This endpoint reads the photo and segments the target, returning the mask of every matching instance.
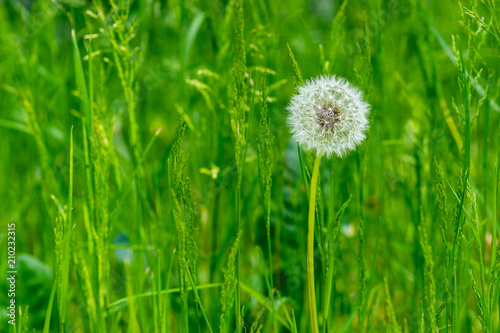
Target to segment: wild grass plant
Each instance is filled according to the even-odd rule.
[[[0,332],[498,332],[500,328],[500,249],[498,242],[500,139],[500,1],[492,0],[440,1],[267,1],[249,0],[203,1],[189,0],[33,1],[0,1],[0,186],[1,254]],[[370,105],[365,139],[334,157],[318,159],[307,138],[297,144],[288,123],[290,101],[312,78],[344,78],[363,93],[363,100]],[[7,225],[16,222],[16,326],[9,324]],[[331,153],[341,149],[333,143],[324,147]],[[325,117],[321,124],[332,129]]]

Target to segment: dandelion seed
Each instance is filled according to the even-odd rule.
[[[334,153],[341,158],[351,151],[365,139],[365,132],[368,128],[368,122],[367,115],[370,109],[369,104],[363,101],[362,92],[344,79],[333,76],[322,76],[311,80],[299,88],[297,94],[293,96],[287,109],[289,113],[288,122],[295,140],[307,151],[315,151],[318,156],[325,156],[329,159]]]

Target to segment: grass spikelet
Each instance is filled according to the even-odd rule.
[[[175,223],[176,247],[176,253],[178,258],[179,264],[179,268],[182,272],[188,264],[188,260],[186,240],[186,236],[187,232],[183,217],[183,211],[180,204],[178,199],[173,190],[172,192],[174,203],[173,214]],[[181,283],[181,297],[185,296],[184,295],[185,287],[183,283]],[[182,278],[181,282],[185,281]]]
[[[360,62],[358,66],[355,67],[356,79],[359,86],[364,93],[366,100],[370,100],[371,92],[371,84],[373,76],[373,67],[371,61],[371,52],[369,35],[368,24],[369,23],[365,22],[364,31],[364,36],[361,42],[357,42],[357,47],[361,56],[359,59]],[[343,1],[347,2],[348,0]]]
[[[108,256],[109,240],[109,231],[110,231],[108,210],[109,194],[109,180],[108,182],[110,163],[109,150],[109,141],[100,117],[96,117],[94,124],[94,136],[91,141],[92,145],[92,152],[91,156],[93,161],[95,198],[95,220],[94,239],[97,258],[98,307],[98,314],[101,316],[100,321],[102,325],[107,312],[107,305],[109,301],[109,274],[110,268]]]
[[[48,150],[39,121],[38,120],[36,111],[32,100],[31,91],[21,92],[23,99],[24,119],[29,129],[31,135],[32,134],[35,140],[40,160],[41,169],[44,176],[42,180],[42,188],[43,198],[49,212],[53,213],[51,209],[53,206],[49,204],[50,202],[50,197],[52,194],[59,195],[59,187],[54,174],[53,170],[50,165],[50,158]]]
[[[447,305],[447,301],[446,300],[447,296],[448,295],[444,294],[444,298],[445,298],[441,303],[440,305],[436,311],[434,318],[435,318],[435,322],[437,325],[440,321],[440,319],[444,310],[445,310]]]
[[[439,207],[442,211],[442,224],[447,231],[447,224],[448,214],[447,203],[446,186],[442,171],[440,166],[436,159],[434,159],[434,162],[436,170],[436,176],[437,180],[436,189],[438,196],[438,201]]]
[[[221,333],[231,332],[233,331],[230,327],[230,323],[233,305],[234,305],[234,299],[236,284],[240,282],[236,278],[235,266],[236,256],[238,250],[239,244],[240,234],[236,239],[233,245],[229,254],[228,259],[227,266],[224,272],[224,283],[221,290],[221,305],[220,328]]]
[[[172,196],[173,200],[173,216],[175,228],[175,239],[178,261],[178,267],[182,306],[184,330],[189,331],[188,306],[188,290],[190,283],[190,278],[188,268],[192,273],[192,279],[197,283],[197,270],[198,248],[197,244],[198,236],[198,227],[195,223],[196,208],[192,202],[191,191],[191,184],[190,179],[184,173],[185,159],[182,149],[182,145],[186,124],[180,119],[177,126],[176,136],[171,153],[171,176],[173,180]]]
[[[239,95],[244,91],[244,87],[246,71],[246,52],[245,48],[244,27],[244,21],[243,0],[235,0],[233,4],[234,6],[234,27],[235,31],[234,40],[234,55],[233,76]]]
[[[186,127],[186,123],[180,120],[177,123],[175,139],[172,147],[171,154],[171,174],[173,182],[173,187],[175,191],[176,196],[182,184],[184,165],[185,167],[185,160],[184,156],[182,152],[182,145],[185,131]]]
[[[432,250],[429,244],[426,228],[422,217],[422,221],[418,228],[420,236],[420,244],[422,248],[424,259],[425,266],[424,269],[425,293],[425,297],[426,309],[431,319],[430,327],[433,329],[436,327],[435,318],[435,304],[436,286],[434,276],[434,262],[432,256]]]
[[[397,321],[392,301],[390,295],[388,281],[387,277],[385,277],[384,280],[384,285],[386,302],[388,321],[388,330],[393,333],[400,333],[402,332],[400,327]]]
[[[446,187],[444,178],[439,164],[435,158],[434,162],[436,170],[436,189],[438,196],[438,203],[439,207],[442,212],[442,222],[440,226],[441,232],[441,236],[443,244],[445,254],[444,275],[444,284],[445,290],[443,303],[440,308],[436,313],[436,324],[438,324],[442,312],[445,307],[446,309],[445,316],[448,321],[448,311],[449,309],[447,300],[450,287],[449,273],[450,269],[450,255],[448,235],[448,213],[447,202]]]
[[[19,307],[19,316],[18,329],[16,333],[28,333],[29,331],[29,306],[25,306],[23,311],[22,307]]]
[[[54,230],[55,236],[55,258],[56,256],[55,264],[56,282],[58,293],[58,299],[59,311],[61,311],[62,303],[62,281],[63,259],[63,249],[64,227],[64,217],[60,214],[56,217]]]
[[[245,77],[246,73],[246,59],[244,35],[243,0],[236,0],[234,3],[234,27],[235,31],[234,40],[234,57],[232,71],[232,83],[228,89],[229,104],[228,108],[231,120],[231,126],[235,141],[235,155],[239,172],[241,175],[242,151],[246,141],[246,122],[245,124],[246,114],[247,82]]]
[[[270,228],[271,200],[272,173],[273,165],[273,145],[274,137],[270,129],[270,120],[268,114],[267,100],[268,94],[268,89],[265,76],[263,76],[261,80],[261,105],[260,122],[259,127],[260,131],[258,139],[258,155],[259,175],[261,192],[265,209],[266,226],[269,234]]]
[[[254,322],[252,324],[250,328],[250,333],[258,333],[262,332],[264,325],[261,321],[262,318],[266,309],[266,307],[265,306],[261,306],[254,318]],[[270,300],[265,300],[268,301]]]
[[[476,300],[476,304],[477,308],[478,316],[482,326],[482,332],[485,333],[489,332],[489,328],[488,327],[489,323],[487,309],[485,305],[484,301],[478,288],[476,282],[472,273],[472,270],[469,270],[469,275],[472,287],[473,292]]]
[[[345,39],[346,34],[344,25],[346,20],[346,8],[349,0],[344,0],[340,6],[332,22],[331,35],[330,60],[335,69],[337,65],[337,60],[340,57],[341,47]]]
[[[497,260],[494,265],[491,273],[491,277],[489,283],[489,302],[488,306],[489,312],[491,314],[493,314],[495,308],[499,293],[499,288],[500,264],[500,260]],[[496,247],[496,254],[497,258],[499,258],[500,252],[500,247]],[[491,319],[493,320],[493,315],[491,315]]]
[[[469,185],[467,191],[467,196],[471,205],[471,210],[470,215],[472,224],[471,224],[475,242],[476,247],[478,251],[479,257],[478,259],[480,268],[480,273],[481,293],[484,294],[485,292],[485,274],[483,254],[481,239],[482,232],[479,223],[479,219],[477,209],[477,202],[476,195],[472,193]]]
[[[293,53],[289,45],[287,44],[290,62],[291,62],[294,74],[293,79],[293,84],[295,88],[304,84],[304,82],[301,71]]]
[[[246,64],[246,51],[245,38],[243,0],[235,0],[233,3],[234,41],[234,54],[232,70],[232,79],[231,83],[228,87],[228,109],[231,121],[231,127],[234,139],[234,148],[237,172],[236,197],[236,228],[238,235],[241,231],[241,185],[243,177],[243,169],[245,162],[248,141],[247,134],[246,111],[247,111],[247,93],[249,81],[246,77],[247,73]],[[236,306],[235,310],[237,327],[237,331],[241,332],[243,323],[241,317],[240,304],[241,293],[239,283],[236,287]],[[241,264],[240,257],[240,252],[238,247],[236,258],[236,280],[241,280],[240,271]]]
[[[425,333],[425,313],[423,308],[423,304],[421,304],[420,311],[420,318],[418,326],[419,332],[420,333]]]
[[[131,143],[137,163],[141,155],[138,126],[135,114],[136,103],[135,88],[135,78],[139,63],[135,54],[138,51],[132,47],[131,42],[136,34],[135,31],[137,24],[136,20],[130,17],[130,11],[131,1],[121,0],[117,3],[114,1],[110,1],[112,16],[112,24],[110,25],[108,20],[105,16],[103,6],[99,0],[97,3],[98,15],[105,29],[106,34],[112,47],[112,52],[114,60],[127,105],[128,116],[129,114]]]
[[[272,180],[273,158],[273,145],[274,137],[270,129],[270,120],[268,114],[267,97],[268,99],[268,89],[265,74],[261,79],[260,103],[261,105],[260,122],[259,127],[260,131],[258,139],[258,160],[259,182],[261,194],[265,212],[265,223],[266,227],[269,267],[269,295],[271,300],[271,304],[274,304],[274,296],[273,291],[274,287],[273,274],[273,261],[271,241],[271,194]],[[274,329],[276,332],[276,321],[274,315],[274,306],[272,306],[272,314]]]

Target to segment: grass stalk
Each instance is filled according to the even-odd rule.
[[[196,283],[194,281],[190,271],[189,268],[186,268],[187,274],[193,290],[196,300],[198,303],[200,307],[200,309],[206,322],[208,328],[211,333],[213,333],[213,331],[209,321],[203,305],[199,296]]]

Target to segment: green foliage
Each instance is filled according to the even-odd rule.
[[[17,276],[16,283],[16,325],[16,329],[22,329],[25,324],[29,327],[40,327],[44,321],[45,309],[47,308],[51,292],[52,285],[54,278],[50,267],[33,256],[26,254],[18,254],[16,260],[16,268],[18,272],[23,272],[23,277],[22,279]],[[9,332],[9,326],[8,321],[10,318],[6,316],[6,312],[2,311],[1,316],[3,321],[0,325],[1,331]],[[5,278],[1,285],[4,294],[0,299],[5,304],[11,300],[7,298],[8,282]],[[19,308],[24,312],[26,307],[29,307],[29,321],[19,320]]]
[[[321,161],[316,192],[314,260],[319,332],[495,332],[499,331],[500,249],[498,245],[500,137],[500,62],[500,2],[496,0],[470,0],[445,2],[382,0],[347,1],[179,0],[41,1],[4,1],[0,3],[0,153],[0,244],[7,244],[6,224],[16,221],[16,242],[18,326],[7,325],[6,293],[0,295],[0,332],[211,332],[309,332],[311,327],[306,265],[307,223],[313,155],[299,150],[289,132],[285,111],[291,95],[308,79],[320,75],[337,75],[357,84],[371,106],[370,129],[359,150],[344,157]],[[7,247],[1,248],[0,275],[7,274]]]
[[[361,323],[361,331],[363,330],[365,317],[366,305],[367,283],[366,263],[365,250],[365,242],[363,230],[363,221],[361,218],[360,225],[358,231],[359,247],[358,262],[360,273],[359,281],[358,286],[358,316]]]

